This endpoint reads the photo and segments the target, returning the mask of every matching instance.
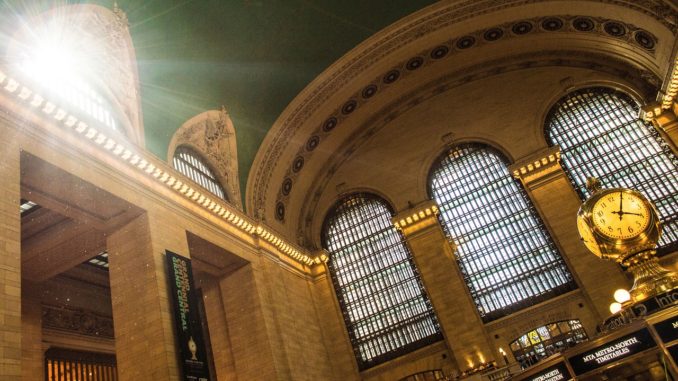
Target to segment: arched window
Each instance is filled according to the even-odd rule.
[[[516,360],[521,366],[524,369],[555,353],[559,353],[568,348],[589,339],[581,323],[578,319],[569,320],[554,322],[545,325],[532,330],[526,333],[510,343],[511,350]]]
[[[660,253],[670,251],[678,245],[678,160],[653,127],[638,119],[639,105],[627,94],[607,88],[596,87],[571,92],[553,106],[546,119],[545,132],[549,145],[560,145],[563,167],[582,200],[589,196],[585,184],[588,176],[598,177],[604,187],[627,187],[637,189],[655,203],[663,223],[663,235],[660,241]]]
[[[391,221],[393,215],[386,202],[376,196],[367,194],[354,194],[340,200],[325,220],[322,237],[323,245],[330,252],[329,268],[360,370],[365,369],[442,339],[438,323],[408,249],[400,232],[396,230]]]
[[[174,168],[211,192],[223,199],[228,200],[223,188],[208,164],[193,150],[185,146],[179,146],[174,153],[173,162]]]
[[[470,292],[483,320],[487,322],[576,288],[570,273],[522,186],[510,175],[504,156],[493,149],[479,144],[464,144],[452,148],[432,169],[429,184],[430,195],[439,205],[441,222],[447,234],[457,245],[456,257]]]
[[[624,187],[636,189],[652,200],[656,205],[663,224],[663,236],[659,243],[662,252],[678,246],[678,159],[656,131],[638,118],[639,105],[627,94],[608,88],[596,87],[574,91],[565,96],[552,107],[546,119],[545,134],[550,145],[559,144],[564,169],[582,200],[588,197],[586,177],[596,176],[604,187]]]

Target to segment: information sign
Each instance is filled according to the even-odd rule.
[[[523,379],[523,381],[567,381],[573,379],[565,363],[564,362],[560,362],[539,372],[535,374]]]
[[[668,343],[677,339],[678,339],[678,315],[653,325],[659,336],[664,343]]]
[[[616,339],[605,343],[595,348],[572,357],[568,360],[576,375],[581,375],[588,372],[656,346],[656,343],[647,328],[643,329]]]

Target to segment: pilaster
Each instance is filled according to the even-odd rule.
[[[323,262],[314,267],[315,275],[314,279],[309,286],[318,321],[322,328],[320,334],[324,344],[328,363],[332,371],[327,380],[340,381],[359,380],[360,376],[346,327],[331,279],[327,262]],[[328,254],[323,250],[315,257],[327,258]]]
[[[208,326],[213,359],[216,373],[215,377],[221,381],[234,381],[238,380],[236,373],[228,329],[227,322],[227,317],[224,310],[219,280],[212,277],[205,277],[201,283],[207,322]]]
[[[581,240],[577,231],[576,218],[581,202],[560,164],[560,150],[557,146],[536,152],[518,161],[509,168],[512,174],[522,182],[536,208],[540,213],[575,279],[584,293],[594,305],[593,312],[599,321],[605,316],[609,315],[609,305],[614,291],[619,288],[630,288],[630,283],[617,265],[601,260],[587,250]]]
[[[454,244],[448,241],[438,221],[438,209],[434,202],[428,200],[398,214],[394,219],[394,224],[404,235],[438,319],[448,346],[462,371],[484,361],[492,361],[494,351],[490,347],[480,317],[470,296],[454,256]]]
[[[24,280],[22,287],[22,298],[21,302],[22,312],[21,322],[22,322],[21,340],[22,344],[22,376],[23,380],[39,380],[44,378],[44,353],[42,345],[42,306],[40,298],[40,285]]]
[[[162,236],[180,240],[182,235],[167,229],[162,229],[162,222],[150,221],[147,214],[143,214],[122,227],[108,236],[107,245],[109,253],[109,269],[113,316],[114,320],[118,373],[120,380],[158,380],[179,381],[179,373],[174,331],[172,325],[173,321],[169,305],[164,253],[164,249],[169,249],[178,253],[187,253],[189,249],[172,246],[158,238]]]
[[[239,380],[252,380],[257,379],[276,380],[283,379],[278,376],[276,362],[270,340],[263,311],[260,286],[255,278],[255,270],[251,263],[236,270],[220,280],[221,295],[229,331],[236,372]]]
[[[22,328],[21,313],[21,226],[19,205],[20,201],[20,152],[19,147],[15,145],[16,140],[14,130],[9,129],[0,122],[0,135],[4,144],[0,150],[0,214],[0,380],[21,380],[21,362],[22,352],[21,334]]]

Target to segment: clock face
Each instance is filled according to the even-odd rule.
[[[580,236],[583,242],[588,249],[594,254],[599,255],[599,248],[596,243],[594,239],[593,235],[587,223],[581,218],[577,218],[577,225]]]
[[[596,202],[592,210],[592,219],[594,224],[603,235],[613,239],[631,239],[636,237],[643,233],[648,226],[650,221],[650,213],[647,205],[644,200],[634,194],[622,191],[616,191],[605,195]]]

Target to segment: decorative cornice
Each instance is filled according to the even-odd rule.
[[[114,333],[113,318],[109,316],[103,316],[92,311],[63,306],[42,305],[42,326],[45,328],[71,332],[82,335],[112,339],[114,338]]]
[[[121,135],[114,133],[108,134],[101,131],[95,123],[89,124],[65,108],[61,107],[57,101],[45,98],[35,91],[0,70],[0,86],[5,93],[11,96],[33,112],[46,118],[50,118],[65,130],[73,131],[89,144],[97,146],[116,160],[126,163],[134,171],[168,188],[201,209],[242,232],[257,236],[272,245],[282,254],[302,265],[311,266],[317,264],[316,259],[275,233],[269,228],[253,221],[245,215],[234,209],[230,205],[199,186],[161,161],[126,141]]]
[[[408,235],[420,230],[424,227],[429,226],[431,220],[437,221],[437,218],[439,211],[437,204],[433,201],[426,201],[400,213],[392,219],[394,226],[399,230]]]
[[[533,187],[538,184],[542,184],[545,179],[549,178],[556,173],[562,173],[562,169],[560,166],[560,158],[561,154],[559,146],[554,146],[535,153],[509,166],[509,170],[515,178],[520,179],[527,187]]]
[[[677,58],[673,65],[673,70],[672,70],[670,79],[666,87],[665,92],[661,98],[661,109],[666,110],[671,109],[675,101],[676,96],[678,93],[678,58]],[[659,114],[654,115],[658,116]]]

